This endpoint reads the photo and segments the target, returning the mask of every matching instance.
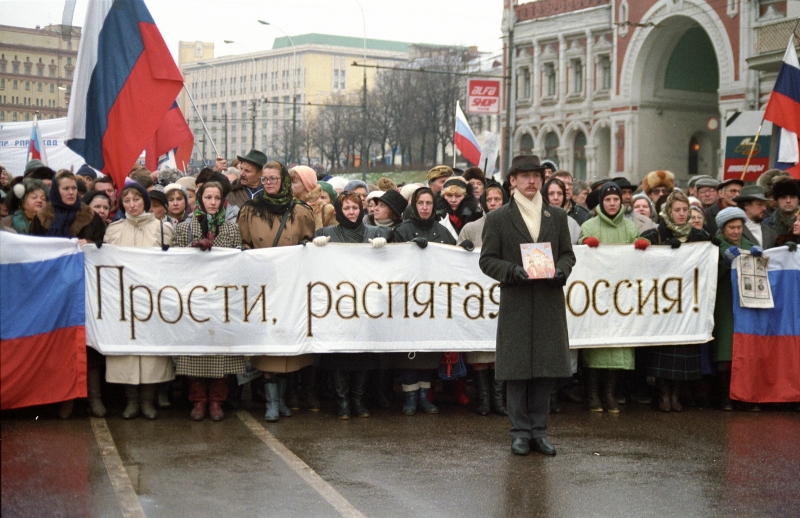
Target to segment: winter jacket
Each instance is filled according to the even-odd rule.
[[[252,205],[245,205],[240,212],[238,223],[241,233],[242,247],[255,249],[272,247],[275,237],[280,226],[282,215],[273,215],[271,225],[268,219],[256,216]],[[315,228],[315,222],[313,212],[307,205],[298,203],[291,208],[292,214],[288,219],[277,246],[288,246],[300,244],[305,240],[309,241],[313,239]]]
[[[93,242],[101,241],[106,231],[106,225],[98,215],[87,205],[82,202],[80,208],[77,212],[75,219],[70,226],[70,235],[75,238],[82,239]],[[48,203],[36,214],[31,224],[30,235],[35,235],[42,236],[46,235],[55,217],[55,213],[52,205]]]

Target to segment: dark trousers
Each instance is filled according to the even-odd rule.
[[[512,425],[510,432],[511,437],[529,439],[546,437],[547,425],[549,412],[550,394],[554,384],[554,378],[536,378],[525,380],[511,380],[506,382],[507,392],[507,407],[508,415]]]

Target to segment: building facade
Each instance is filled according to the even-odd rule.
[[[651,170],[664,169],[672,170],[681,186],[694,174],[720,175],[722,165],[721,152],[725,122],[735,112],[764,109],[800,9],[800,2],[759,0],[540,0],[519,4],[514,0],[504,0],[505,15],[504,30],[506,49],[511,41],[512,55],[505,51],[505,67],[512,74],[511,137],[513,153],[534,153],[552,160],[582,180],[625,175],[635,183]]]
[[[40,118],[52,119],[66,116],[81,33],[81,28],[58,25],[50,25],[43,28],[28,28],[0,25],[0,121],[21,121],[32,120],[35,112],[40,112]]]
[[[300,147],[304,124],[317,107],[334,99],[357,107],[361,107],[364,67],[351,66],[353,62],[363,63],[365,52],[367,65],[398,66],[408,61],[410,43],[368,39],[364,50],[364,39],[320,34],[307,34],[276,39],[271,50],[214,58],[214,43],[194,42],[180,42],[179,64],[189,90],[220,154],[228,158],[244,154],[252,147],[263,150],[270,156],[287,162],[314,161],[313,157],[292,157],[293,150]],[[194,158],[213,158],[214,151],[185,91],[180,100],[181,109],[189,122],[196,139]],[[372,88],[376,72],[375,68],[366,68],[367,88]]]

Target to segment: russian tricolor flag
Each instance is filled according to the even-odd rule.
[[[796,178],[800,178],[800,148],[798,144],[798,136],[800,132],[800,63],[794,45],[794,36],[792,34],[765,111],[764,119],[772,122],[781,128],[776,162],[782,169],[786,169]]]
[[[774,301],[774,309],[750,309],[740,307],[735,265],[732,275],[734,310],[734,337],[732,353],[732,371],[730,397],[737,400],[755,403],[780,402],[800,402],[800,289],[800,252],[788,252],[786,246],[765,251],[765,256],[769,256],[768,273]]]
[[[160,157],[171,151],[174,152],[176,165],[179,170],[184,171],[190,159],[194,141],[193,135],[177,103],[173,102],[156,133],[148,143],[146,149],[145,165],[149,170],[154,171],[158,169]]]
[[[111,175],[118,185],[122,185],[131,168],[155,133],[182,88],[183,79],[143,0],[92,0],[89,5],[79,49],[69,110],[66,136],[67,146],[83,157],[89,165]]]
[[[481,148],[476,139],[458,102],[457,101],[455,132],[454,137],[454,143],[456,147],[467,160],[474,165],[479,166],[481,154]]]
[[[84,257],[74,240],[16,235],[8,232],[0,232],[0,350],[0,409],[6,409],[59,402],[86,396],[86,354]]]
[[[46,165],[48,165],[46,151],[38,125],[38,112],[34,114],[34,115],[31,139],[30,140],[28,151],[27,161],[38,159]]]

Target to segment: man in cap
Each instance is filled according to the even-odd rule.
[[[261,180],[262,169],[268,161],[267,155],[255,149],[251,149],[245,156],[237,156],[240,162],[238,166],[239,172],[239,179],[232,184],[230,193],[226,199],[229,205],[234,205],[240,208],[248,201],[264,190]]]
[[[546,438],[551,391],[556,378],[570,378],[571,372],[564,286],[575,262],[566,214],[561,208],[549,205],[540,192],[543,182],[543,169],[536,155],[514,156],[507,177],[514,189],[514,195],[509,203],[487,214],[482,235],[480,267],[485,274],[500,282],[501,290],[496,349],[496,379],[507,382],[507,409],[511,423],[512,453],[526,456],[532,450],[543,455],[555,455],[556,451]],[[520,245],[527,243],[548,243],[551,247],[555,269],[554,277],[549,279],[530,279],[523,265]]]
[[[696,192],[696,197],[697,197],[705,210],[717,203],[719,197],[717,190],[719,183],[718,181],[710,177],[698,178],[693,185]]]
[[[743,181],[739,179],[733,178],[724,181],[718,185],[717,190],[719,198],[716,204],[712,205],[706,209],[706,221],[705,228],[713,238],[718,230],[716,222],[716,215],[723,209],[730,207],[736,207],[737,205],[733,198],[739,195],[741,189],[744,185]]]
[[[633,212],[633,196],[634,186],[624,177],[617,177],[610,180],[619,186],[621,193],[621,201],[624,211],[624,218],[634,222],[640,235],[645,231],[656,227],[655,223],[649,218],[637,213]]]
[[[541,162],[542,167],[544,167],[544,182],[547,182],[549,179],[558,169],[556,165],[553,161],[549,160],[545,160]]]
[[[427,174],[428,187],[438,196],[448,178],[454,175],[453,169],[445,165],[438,165],[429,170]]]
[[[764,194],[763,188],[757,185],[749,185],[742,188],[740,194],[732,200],[745,212],[747,219],[744,226],[743,235],[749,241],[765,249],[771,248],[776,245],[776,232],[765,222],[767,205],[768,200]]]
[[[83,164],[78,170],[75,175],[84,181],[88,190],[92,190],[94,181],[97,177],[97,173],[87,164]]]
[[[688,196],[693,197],[697,197],[696,182],[701,179],[710,179],[711,177],[707,175],[695,175],[690,178],[687,185],[687,192]]]
[[[777,235],[791,234],[793,230],[793,226],[798,214],[798,210],[800,198],[800,181],[787,179],[778,181],[773,184],[772,193],[773,198],[777,203],[777,207],[769,219],[768,223]]]
[[[657,170],[649,173],[645,176],[642,182],[642,186],[645,193],[651,200],[656,205],[658,201],[662,196],[667,196],[673,192],[675,184],[674,179],[674,173],[664,170]]]

